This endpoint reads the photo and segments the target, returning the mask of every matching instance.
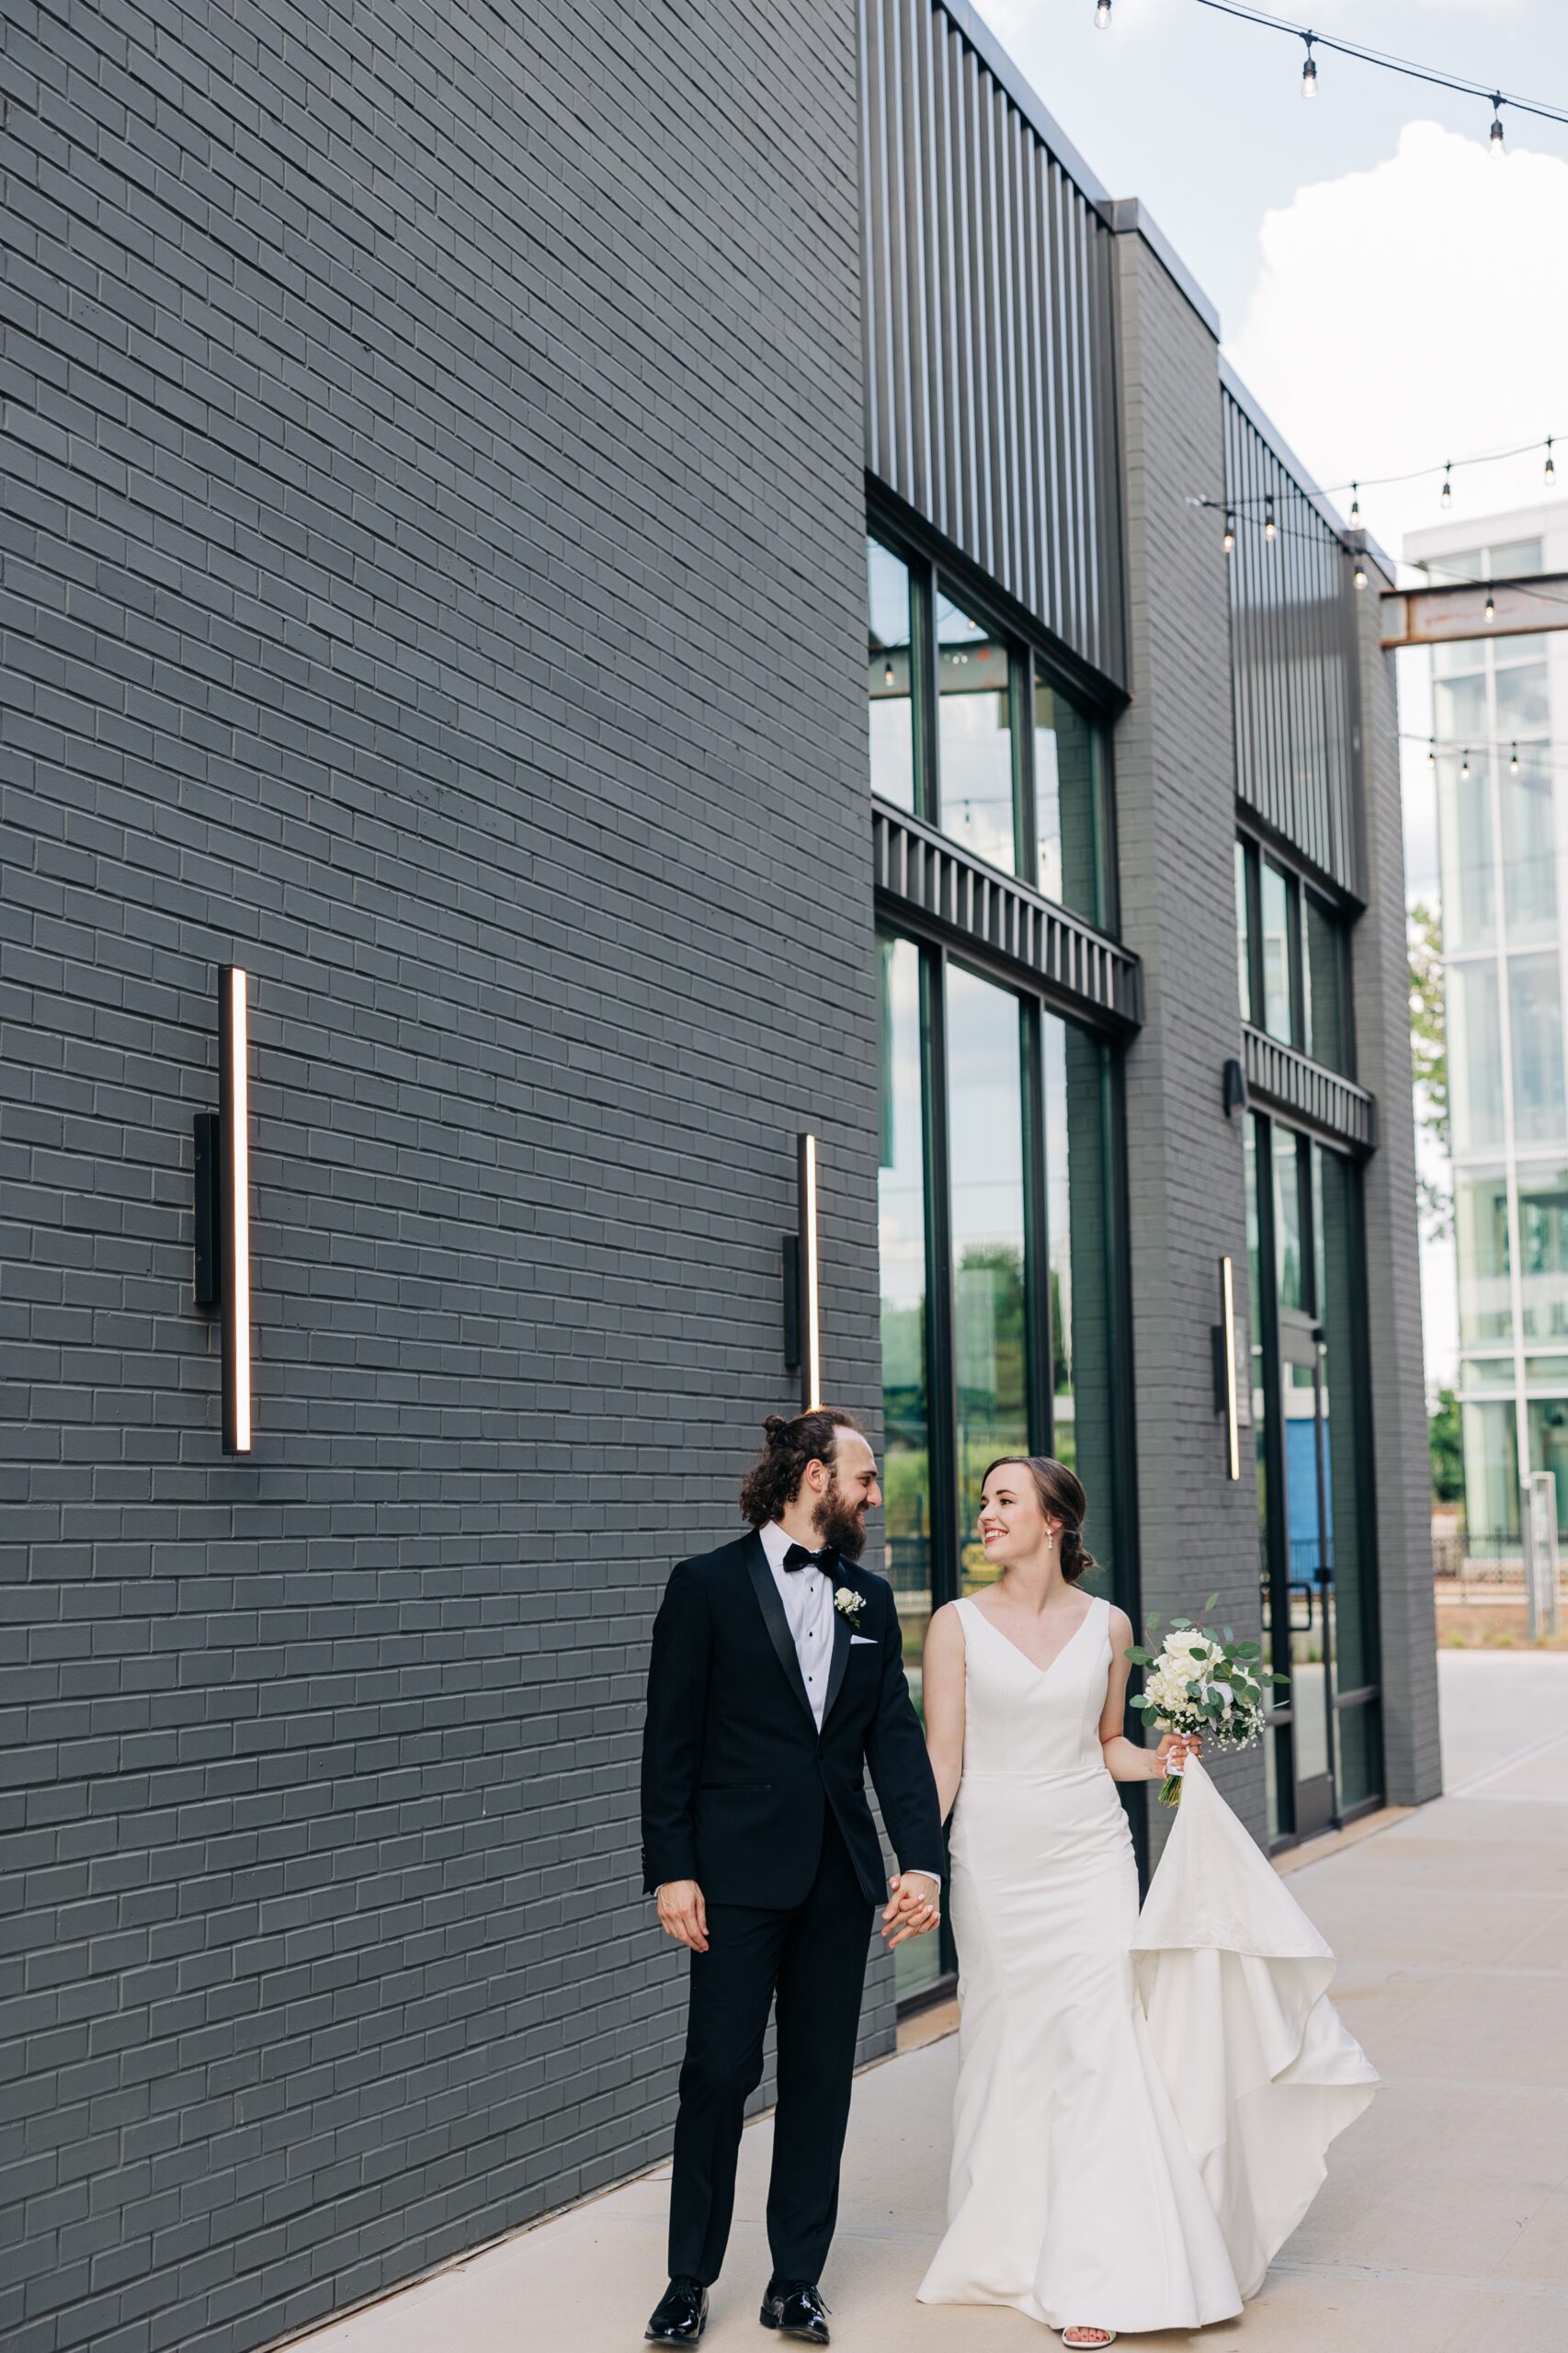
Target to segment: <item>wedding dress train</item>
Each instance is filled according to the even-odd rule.
[[[1326,2000],[1334,1957],[1196,1762],[1141,1918],[1131,1834],[1097,1736],[1111,1661],[1108,1605],[1099,1598],[1050,1668],[1039,1669],[971,1601],[960,1602],[968,1677],[964,1769],[951,1827],[951,1915],[960,1955],[961,2018],[948,2232],[917,2293],[925,2302],[1007,2303],[1056,2328],[1083,2325],[1130,2332],[1197,2326],[1237,2314],[1323,2181],[1326,2146],[1369,2103],[1378,2078]]]

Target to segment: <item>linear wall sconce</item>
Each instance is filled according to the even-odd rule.
[[[195,1251],[194,1294],[197,1305],[222,1311],[222,1448],[227,1453],[249,1453],[253,1445],[249,1182],[247,975],[241,967],[219,967],[220,1111],[195,1115]]]
[[[801,1410],[812,1411],[823,1403],[821,1349],[818,1145],[814,1133],[801,1132],[797,1142],[797,1231],[783,1239],[783,1286],[786,1364],[800,1370]]]
[[[1219,1260],[1221,1320],[1212,1329],[1214,1369],[1215,1411],[1224,1416],[1227,1475],[1232,1482],[1239,1481],[1242,1475],[1241,1438],[1242,1410],[1235,1324],[1233,1262],[1227,1255]]]

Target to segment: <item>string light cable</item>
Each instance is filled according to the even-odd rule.
[[[1234,0],[1197,0],[1198,6],[1282,34],[1305,45],[1301,84],[1304,97],[1316,97],[1318,86],[1317,52],[1331,52],[1454,94],[1479,98],[1493,108],[1487,142],[1494,154],[1502,153],[1506,142],[1501,110],[1506,106],[1518,114],[1568,127],[1568,110],[1493,86],[1488,84],[1426,66],[1415,61],[1355,41],[1335,37]],[[1108,26],[1112,13],[1108,5],[1096,8],[1096,23]]]

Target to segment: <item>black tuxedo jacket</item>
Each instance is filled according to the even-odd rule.
[[[820,1737],[776,1583],[759,1537],[755,1533],[674,1567],[653,1629],[642,1770],[642,1859],[646,1889],[675,1880],[697,1880],[707,1901],[790,1910],[804,1901],[819,1865],[825,1816],[830,1806],[869,1903],[887,1900],[881,1852],[864,1784],[868,1765],[901,1868],[940,1868],[943,1850],[937,1792],[902,1662],[902,1637],[892,1588],[885,1579],[858,1564],[840,1566],[834,1581],[862,1597],[855,1623],[835,1608],[829,1678]]]

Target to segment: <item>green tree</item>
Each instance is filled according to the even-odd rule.
[[[1441,918],[1436,908],[1417,902],[1409,908],[1407,930],[1411,1031],[1416,1115],[1419,1127],[1438,1145],[1446,1161],[1450,1151],[1450,1113]],[[1451,1197],[1428,1176],[1418,1178],[1421,1209],[1434,1235],[1449,1232],[1452,1214]]]
[[[1465,1494],[1460,1406],[1454,1390],[1447,1388],[1439,1390],[1435,1409],[1429,1415],[1429,1435],[1433,1502],[1446,1504],[1463,1503]]]

